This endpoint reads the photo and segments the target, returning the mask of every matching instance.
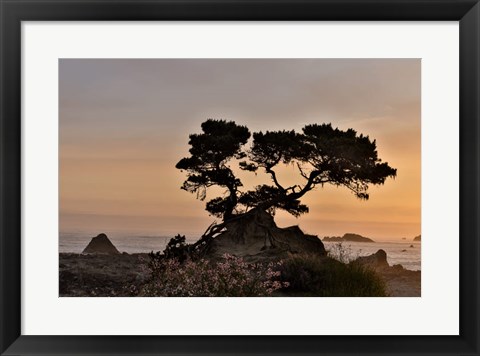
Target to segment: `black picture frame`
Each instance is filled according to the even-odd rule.
[[[480,355],[479,283],[479,195],[480,137],[479,124],[480,6],[477,0],[274,0],[86,0],[0,0],[1,48],[0,190],[1,194],[0,211],[0,283],[0,351],[2,355],[144,355],[148,354],[171,355],[302,355],[306,354],[331,355]],[[21,335],[21,207],[21,21],[93,21],[211,20],[236,21],[252,20],[313,21],[459,21],[460,33],[460,336],[27,336]]]

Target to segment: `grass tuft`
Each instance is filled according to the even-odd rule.
[[[288,288],[282,289],[282,293],[286,296],[306,296],[329,297],[383,297],[387,296],[384,282],[374,271],[364,266],[354,262],[346,264],[329,257],[321,257],[313,255],[303,254],[298,255],[293,255],[289,258],[284,260],[280,270],[282,280],[290,282]]]

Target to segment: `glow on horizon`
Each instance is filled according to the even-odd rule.
[[[177,161],[188,154],[188,134],[200,131],[200,123],[209,118],[223,118],[247,126],[251,132],[262,130],[299,129],[306,124],[329,122],[342,129],[352,128],[377,140],[378,156],[399,171],[396,180],[388,179],[384,186],[370,187],[370,200],[359,201],[347,189],[328,186],[309,193],[303,200],[310,208],[310,213],[297,219],[281,212],[277,212],[276,221],[279,226],[298,224],[304,231],[321,236],[342,235],[348,231],[379,239],[412,238],[420,233],[420,177],[421,171],[420,148],[420,60],[416,59],[61,59],[59,66],[60,174],[60,232],[75,231],[167,235],[179,233],[192,237],[199,236],[213,220],[204,209],[204,203],[179,188],[186,176],[174,167]],[[240,172],[245,189],[270,180],[266,175]],[[283,167],[281,176],[284,180],[302,182],[293,167]],[[215,197],[216,189],[207,198]]]

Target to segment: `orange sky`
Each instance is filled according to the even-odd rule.
[[[377,140],[378,156],[398,170],[396,180],[389,179],[384,186],[371,187],[369,201],[360,201],[347,189],[327,186],[311,192],[302,200],[310,207],[310,213],[297,219],[279,211],[276,218],[278,226],[298,224],[304,231],[321,236],[342,235],[348,231],[379,239],[412,238],[420,233],[420,60],[412,59],[61,59],[59,65],[60,175],[60,232],[166,235],[181,233],[191,237],[199,236],[213,220],[204,209],[204,203],[179,188],[186,176],[174,167],[177,161],[188,154],[188,134],[200,131],[200,123],[209,118],[223,118],[248,126],[251,132],[262,130],[299,129],[306,124],[329,122],[342,129],[352,128]],[[245,188],[269,181],[266,175],[240,172]],[[279,176],[287,181],[303,182],[292,167],[285,167]],[[214,189],[207,199],[217,196]]]

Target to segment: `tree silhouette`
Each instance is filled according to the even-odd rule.
[[[237,125],[233,122],[228,122],[224,120],[214,120],[210,119],[201,124],[202,134],[191,134],[189,143],[191,147],[189,151],[191,156],[180,160],[175,167],[187,171],[187,178],[183,184],[182,189],[197,194],[197,198],[205,200],[207,187],[216,186],[227,188],[227,193],[224,197],[220,197],[210,200],[206,206],[206,210],[212,214],[227,219],[231,217],[233,211],[238,203],[239,189],[242,185],[241,181],[234,174],[228,163],[232,158],[241,159],[246,157],[246,153],[242,149],[250,137],[250,133],[247,127]]]
[[[197,198],[205,200],[207,188],[216,185],[227,189],[224,196],[217,197],[207,202],[206,211],[226,221],[254,209],[260,209],[273,212],[277,209],[283,209],[296,217],[309,211],[306,205],[301,203],[301,198],[316,187],[328,184],[344,187],[352,191],[357,198],[367,200],[369,186],[383,184],[387,178],[396,176],[396,170],[378,158],[375,141],[351,129],[344,131],[334,128],[329,124],[320,124],[306,125],[300,134],[294,131],[277,131],[257,132],[253,134],[253,141],[249,149],[244,148],[251,135],[247,127],[238,125],[230,121],[209,119],[201,125],[203,133],[190,135],[190,157],[181,159],[175,167],[187,171],[187,178],[182,187],[186,191],[197,194]],[[241,191],[242,183],[234,174],[232,164],[237,164],[240,169],[253,172],[263,171],[270,176],[272,183],[258,186],[251,190]],[[294,165],[298,171],[300,183],[290,186],[283,185],[279,180],[276,172],[280,166],[287,164]]]

